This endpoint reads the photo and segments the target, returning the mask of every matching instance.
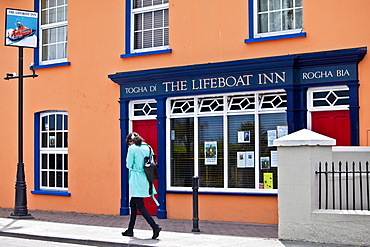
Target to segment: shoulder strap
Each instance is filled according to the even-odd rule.
[[[150,152],[149,156],[152,156],[152,152],[154,155],[154,153],[150,145],[148,143],[148,145]]]
[[[156,199],[154,194],[153,191],[154,184],[151,182],[149,182],[149,187],[150,185],[149,189],[149,193],[156,205],[158,206],[160,205],[157,199]]]

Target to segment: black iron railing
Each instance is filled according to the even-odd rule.
[[[336,165],[333,161],[331,165],[326,162],[323,166],[320,161],[318,171],[314,172],[318,175],[319,199],[319,209],[359,210],[370,210],[370,195],[369,162],[361,163],[361,162],[349,164],[346,162],[344,166],[341,161]]]

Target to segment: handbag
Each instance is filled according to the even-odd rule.
[[[156,161],[156,156],[152,150],[151,146],[149,145],[150,152],[149,156],[145,157],[144,160],[144,170],[148,180],[151,183],[159,179],[158,170],[158,165]]]
[[[156,199],[153,192],[153,182],[159,179],[158,170],[158,165],[156,161],[156,156],[152,150],[151,146],[149,145],[150,152],[149,156],[145,157],[144,160],[144,169],[147,179],[149,183],[149,193],[151,196],[156,205],[158,206],[160,205],[158,201]]]

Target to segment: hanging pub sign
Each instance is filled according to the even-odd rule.
[[[33,48],[37,48],[38,42],[38,12],[22,10],[15,9],[11,9],[7,8],[6,10],[5,33],[5,46],[13,46]]]

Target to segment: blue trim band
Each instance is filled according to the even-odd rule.
[[[36,191],[31,191],[32,194],[39,195],[47,195],[62,196],[71,196],[71,193],[67,192],[52,191],[48,191],[34,190]]]
[[[167,218],[166,201],[166,197],[165,193],[166,187],[166,162],[162,162],[158,169],[160,178],[164,178],[158,180],[158,199],[160,204],[157,211],[157,216],[159,219],[163,219]],[[157,98],[157,131],[158,137],[157,142],[159,148],[166,142],[166,98]],[[157,153],[159,161],[166,161],[166,148],[160,148]]]
[[[359,116],[359,107],[360,109],[359,102],[359,95],[358,90],[359,84],[354,84],[356,85],[347,85],[349,88],[350,102],[349,106],[350,122],[350,130],[351,146],[358,146],[359,144]]]
[[[168,49],[164,50],[161,50],[145,52],[137,53],[133,53],[123,54],[119,57],[123,58],[126,58],[142,56],[151,55],[161,54],[172,53],[172,49]]]
[[[40,189],[40,137],[40,112],[34,114],[34,189],[35,191],[39,191]]]
[[[255,38],[245,39],[244,42],[247,43],[252,43],[266,41],[278,40],[282,39],[293,38],[302,37],[306,37],[306,32],[302,32],[300,33],[290,34],[274,36],[267,37]]]
[[[130,44],[131,46],[131,3],[132,1],[127,0],[126,3],[125,23],[126,34],[125,37],[125,50],[126,54],[129,54],[131,49]]]
[[[53,67],[68,66],[72,63],[68,62],[61,62],[63,63],[58,63],[43,65],[35,65],[34,68],[37,69],[49,68]]]
[[[248,15],[249,31],[249,36],[250,38],[254,37],[254,15],[253,11],[254,13],[253,3],[254,1],[253,0],[249,0],[248,3]]]
[[[278,193],[262,193],[254,192],[256,193],[250,192],[246,193],[234,192],[200,192],[199,190],[198,194],[203,195],[219,195],[244,196],[260,196],[273,197],[277,197],[278,195]],[[166,191],[167,194],[192,194],[192,192],[190,191]]]
[[[128,181],[129,177],[128,169],[126,167],[126,157],[128,149],[128,145],[125,142],[126,137],[129,132],[129,101],[120,101],[120,118],[121,148],[121,184],[121,188],[120,211],[120,215],[130,215],[129,198],[130,198],[129,193],[129,185]]]
[[[40,50],[40,44],[38,44],[37,48],[34,49],[34,59],[35,67],[39,65],[39,60],[40,62],[39,58],[40,58],[39,54]],[[34,0],[34,11],[39,12],[39,17],[40,15],[40,5],[39,0]],[[39,29],[38,31],[40,31],[40,30],[40,23],[38,27]],[[40,40],[38,37],[38,42],[40,42]]]

